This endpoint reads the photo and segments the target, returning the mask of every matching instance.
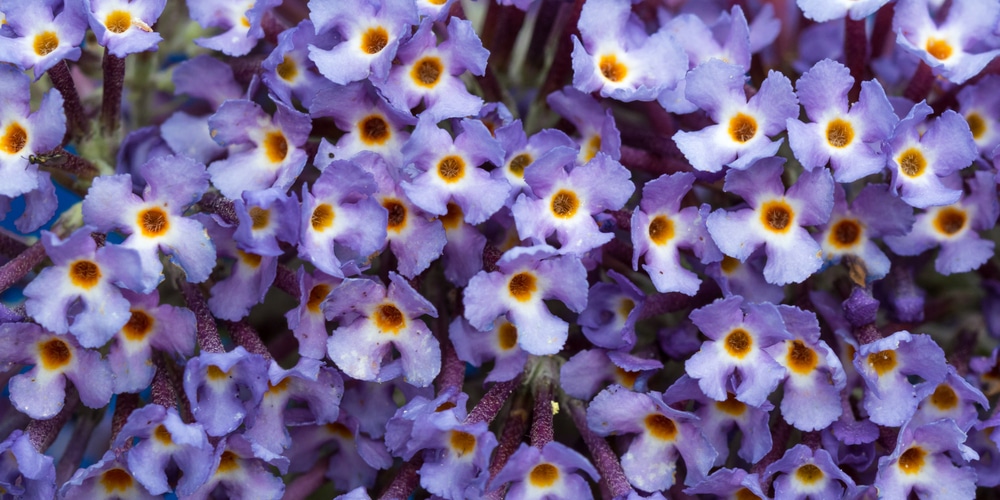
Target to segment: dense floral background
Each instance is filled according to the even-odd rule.
[[[186,0],[0,0],[0,385],[0,492],[19,498],[755,498],[970,498],[994,495],[1000,483],[1000,350],[1000,264],[995,256],[1000,144],[1000,0]]]

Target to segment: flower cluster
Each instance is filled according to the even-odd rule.
[[[0,491],[21,498],[528,498],[974,498],[1000,485],[1000,262],[994,257],[1000,205],[1000,0],[586,1],[502,0],[186,0],[0,0],[0,382]]]

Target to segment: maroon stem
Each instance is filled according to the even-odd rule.
[[[15,237],[4,232],[5,231],[0,231],[0,255],[9,258],[14,258],[29,248],[30,247]]]
[[[722,294],[715,281],[704,280],[697,294],[693,296],[688,296],[678,292],[659,293],[648,296],[645,301],[639,315],[640,320],[666,313],[673,312],[684,309],[700,307],[707,304]]]
[[[19,281],[35,267],[43,261],[46,255],[46,250],[40,240],[29,247],[23,252],[16,257],[0,267],[0,292],[3,292]]]
[[[73,414],[79,402],[79,393],[74,389],[66,391],[65,399],[63,408],[57,415],[50,419],[46,420],[31,420],[25,430],[33,447],[41,453],[45,452],[55,440],[63,426]]]
[[[210,311],[206,301],[201,291],[197,285],[191,283],[183,282],[180,287],[188,306],[196,316],[197,322],[197,337],[199,346],[202,352],[224,353],[225,350],[220,338],[215,320]]]
[[[520,385],[521,374],[509,381],[494,383],[468,415],[465,423],[492,422],[514,390]]]
[[[101,117],[102,130],[106,134],[113,134],[119,126],[125,73],[125,59],[116,57],[106,47],[102,64],[104,78]]]
[[[543,101],[551,93],[563,87],[569,80],[572,73],[572,58],[570,57],[573,46],[571,35],[579,33],[577,27],[584,0],[574,0],[572,4],[562,3],[559,8],[563,10],[559,17],[564,20],[561,27],[552,28],[561,30],[555,56],[537,98]]]
[[[380,495],[379,500],[406,500],[417,487],[419,483],[419,476],[418,471],[424,462],[422,454],[418,454],[409,461],[403,464],[399,472],[384,492]]]
[[[259,333],[244,320],[237,322],[232,322],[226,321],[225,324],[236,344],[241,346],[251,353],[261,355],[269,362],[273,359],[267,348],[260,338]]]
[[[575,399],[569,399],[567,405],[571,416],[583,440],[589,451],[600,474],[601,482],[605,483],[612,498],[624,498],[632,490],[620,464],[619,460],[605,439],[592,431],[587,423],[586,412],[582,401]]]
[[[89,123],[87,119],[78,93],[70,71],[66,61],[61,61],[49,69],[47,73],[53,86],[62,95],[64,102],[64,111],[66,115],[67,123],[66,133],[63,139],[63,144],[68,143],[74,137],[81,137],[89,133]]]
[[[113,443],[132,412],[138,407],[139,399],[139,395],[134,393],[122,393],[117,396],[115,410],[112,419],[112,427],[109,441]],[[127,441],[124,446],[127,450],[131,445],[131,441]]]
[[[844,50],[846,62],[851,74],[854,79],[854,84],[849,94],[849,102],[857,102],[860,92],[860,86],[864,76],[864,70],[867,64],[867,54],[868,50],[867,37],[865,27],[865,20],[854,20],[849,16],[845,16],[845,31]]]
[[[921,62],[903,94],[904,97],[914,102],[919,102],[925,99],[929,94],[933,87],[934,77],[932,68],[924,62]]]
[[[442,369],[436,381],[437,389],[439,393],[450,387],[455,387],[460,391],[464,382],[465,370],[465,363],[459,359],[452,343],[446,334],[440,341],[442,352]]]
[[[177,392],[169,376],[168,368],[161,355],[154,356],[156,364],[156,371],[152,382],[151,395],[151,402],[166,408],[172,408],[176,406],[177,402]]]
[[[553,408],[552,408],[554,384],[552,379],[545,374],[536,379],[535,388],[533,415],[533,419],[530,434],[530,442],[532,446],[541,449],[554,439],[554,435]]]
[[[491,483],[497,474],[501,471],[515,451],[519,448],[523,437],[528,428],[528,420],[529,416],[528,409],[527,390],[516,396],[505,422],[494,457],[489,466],[490,482],[486,484],[488,493],[485,498],[493,500],[499,500],[503,498],[505,489],[500,487],[490,491],[494,487]]]
[[[883,51],[892,46],[888,42],[893,32],[891,27],[894,14],[894,2],[890,2],[882,7],[877,13],[875,19],[873,27],[871,43],[872,52],[870,57],[876,58],[882,55]]]
[[[300,285],[296,273],[283,264],[279,264],[277,267],[276,277],[273,284],[279,289],[292,297],[297,299],[300,298]],[[304,298],[308,301],[308,296]]]
[[[51,162],[47,162],[40,165],[42,167],[51,167],[52,169],[66,172],[84,179],[92,179],[98,176],[100,172],[94,164],[87,160],[71,153],[62,148],[57,148],[51,153],[61,155],[61,163],[54,164]]]

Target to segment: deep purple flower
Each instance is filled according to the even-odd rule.
[[[132,412],[118,434],[114,444],[116,448],[135,438],[140,439],[127,453],[128,468],[134,478],[140,482],[151,494],[160,495],[172,490],[168,478],[168,473],[174,476],[177,495],[189,495],[206,481],[211,473],[212,448],[201,425],[184,423],[176,409],[150,404]],[[177,481],[174,465],[182,472]]]
[[[195,419],[204,426],[206,432],[212,436],[224,436],[239,427],[247,417],[255,414],[268,386],[268,364],[262,356],[248,352],[240,345],[231,351],[219,353],[211,352],[203,352],[198,356],[188,360],[184,372],[184,392],[190,402]]]

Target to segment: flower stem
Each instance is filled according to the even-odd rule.
[[[467,416],[465,423],[492,422],[515,389],[520,385],[521,374],[509,381],[495,383],[490,388]]]
[[[265,345],[262,341],[257,331],[245,321],[241,321],[235,322],[226,321],[224,323],[236,344],[241,346],[251,353],[261,355],[269,362],[273,360],[272,356]]]
[[[0,292],[3,292],[19,281],[35,267],[43,261],[46,255],[46,251],[41,241],[37,241],[16,257],[0,267]]]
[[[31,420],[24,431],[29,435],[29,440],[36,450],[43,454],[48,449],[55,440],[63,426],[73,414],[79,402],[79,393],[74,389],[68,391],[67,389],[63,408],[57,415],[50,419],[46,420]]]
[[[601,481],[605,483],[611,496],[615,498],[624,498],[632,489],[621,467],[619,460],[605,439],[592,431],[587,423],[586,412],[583,401],[573,398],[566,398],[564,401],[577,428],[594,461],[595,465],[599,472]]]
[[[222,353],[226,352],[218,332],[217,326],[204,297],[197,285],[191,283],[183,282],[180,286],[182,294],[188,306],[196,316],[197,322],[197,338],[200,349],[204,352]]]
[[[417,487],[419,483],[419,476],[418,471],[423,464],[423,455],[418,454],[400,468],[399,472],[384,492],[379,496],[379,500],[406,500]]]
[[[102,64],[104,81],[101,116],[101,123],[103,132],[108,135],[112,135],[118,129],[120,122],[121,108],[125,71],[125,60],[110,53],[106,47]]]
[[[66,133],[63,139],[63,144],[70,142],[74,137],[78,138],[86,135],[89,131],[89,123],[87,119],[78,93],[67,63],[66,61],[61,61],[47,71],[53,86],[62,95],[64,102],[64,110],[67,120],[67,126]]]

